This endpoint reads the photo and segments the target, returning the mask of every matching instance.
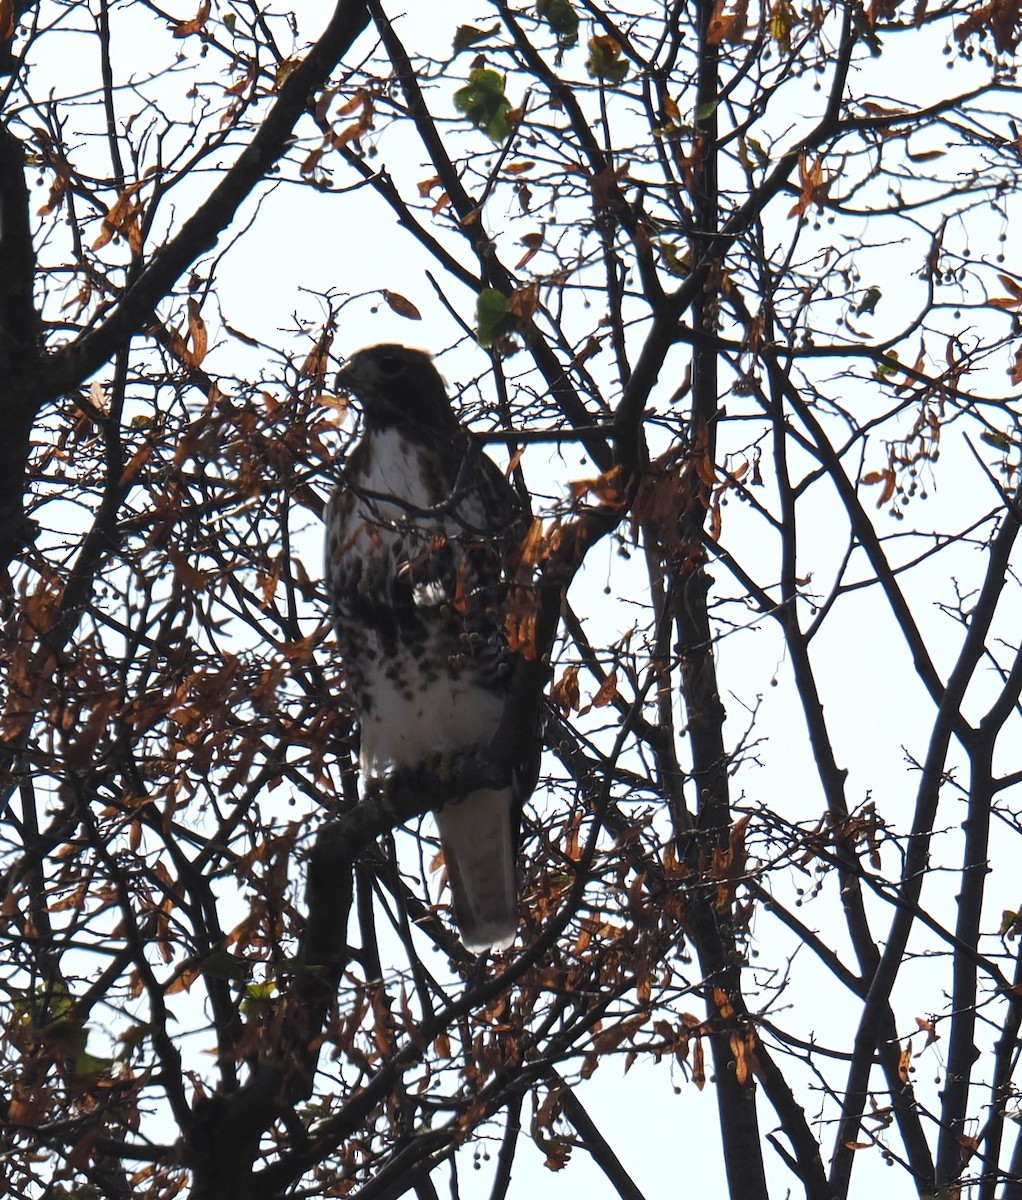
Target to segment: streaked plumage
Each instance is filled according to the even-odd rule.
[[[393,769],[437,765],[442,757],[490,741],[500,723],[512,666],[503,636],[503,610],[509,557],[522,536],[522,510],[516,492],[453,413],[443,382],[427,354],[397,345],[380,345],[356,352],[338,377],[338,385],[361,401],[364,419],[363,437],[346,460],[341,481],[327,509],[326,573],[338,641],[361,728],[361,767],[367,777],[378,780]],[[512,788],[475,792],[436,813],[462,938],[470,950],[509,945],[517,929],[516,846],[521,796]]]

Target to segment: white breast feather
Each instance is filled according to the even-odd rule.
[[[503,699],[500,695],[461,679],[451,679],[446,674],[415,689],[411,698],[384,676],[382,671],[371,680],[373,709],[363,717],[361,731],[361,767],[370,777],[379,778],[394,768],[413,767],[433,760],[438,756],[488,742],[503,716]],[[406,649],[398,650],[398,664],[402,677],[414,677],[419,667]]]
[[[379,777],[395,767],[414,766],[437,756],[488,741],[503,715],[503,697],[456,674],[453,680],[445,670],[435,680],[423,681],[411,699],[381,671],[369,673],[373,707],[361,722],[361,767],[371,777]],[[421,478],[419,456],[400,432],[389,428],[374,434],[369,467],[359,482],[361,492],[372,494],[360,503],[364,518],[357,540],[368,554],[386,553],[397,539],[409,543],[409,526],[420,526],[424,537],[443,535],[456,539],[468,529],[483,527],[484,515],[476,497],[467,498],[454,513],[432,517],[422,516],[447,498],[429,495]],[[441,581],[427,581],[416,586],[412,598],[419,607],[435,607],[449,600]],[[400,647],[386,662],[400,679],[415,678],[421,666],[406,648]],[[376,651],[375,661],[382,663],[384,656],[374,634],[368,630],[369,648]],[[394,502],[376,497],[393,496]]]
[[[392,497],[413,509],[424,510],[432,508],[433,500],[426,492],[419,469],[419,455],[413,450],[408,441],[398,430],[388,428],[372,434],[370,464],[360,485],[368,491]],[[407,516],[407,509],[398,504],[374,501],[374,505],[379,505],[397,519]]]

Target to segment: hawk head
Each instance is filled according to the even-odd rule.
[[[337,388],[358,398],[362,404],[366,426],[371,429],[419,425],[435,429],[458,428],[458,420],[451,407],[444,383],[427,352],[395,344],[382,344],[359,350],[353,354],[335,379]]]

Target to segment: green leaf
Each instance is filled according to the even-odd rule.
[[[700,122],[709,120],[715,113],[720,100],[714,99],[703,104],[697,107],[695,111],[695,121]]]
[[[587,63],[587,70],[591,77],[606,80],[614,84],[620,84],[628,74],[630,62],[622,56],[620,44],[610,35],[597,35],[590,39],[588,45],[590,54]]]
[[[200,968],[201,974],[205,977],[213,979],[242,980],[247,978],[249,971],[246,961],[226,950],[212,952],[203,962]]]
[[[691,264],[692,258],[690,249],[686,248],[680,250],[675,244],[660,238],[657,243],[665,264],[670,273],[681,278],[687,278],[691,273]]]
[[[118,1041],[122,1044],[117,1053],[117,1059],[121,1061],[129,1061],[134,1051],[141,1047],[152,1034],[152,1026],[146,1023],[130,1025],[127,1029],[118,1035]]]
[[[455,107],[462,113],[478,128],[482,130],[494,141],[505,141],[512,130],[508,117],[512,107],[504,92],[504,79],[498,72],[483,68],[471,72],[467,84],[454,94]]]
[[[482,29],[469,25],[462,25],[457,28],[453,41],[453,49],[455,54],[495,35],[500,27],[498,23],[490,29]]]
[[[248,1017],[256,1017],[267,1010],[277,991],[276,983],[271,980],[260,983],[251,983],[247,985],[244,996],[241,1002],[241,1010]]]
[[[1011,448],[1012,442],[1008,436],[998,431],[982,431],[979,436],[984,442],[1000,450],[1007,450]]]
[[[545,21],[557,36],[558,44],[564,48],[577,44],[578,37],[579,18],[569,0],[538,0],[536,8],[538,16]]]
[[[485,288],[478,296],[476,308],[477,340],[483,348],[490,348],[501,338],[513,333],[517,328],[517,320],[514,314],[509,310],[507,297],[497,289]]]
[[[89,1031],[88,1027],[79,1018],[63,1017],[40,1028],[38,1032],[46,1043],[65,1054],[77,1056],[85,1052]]]
[[[747,139],[747,144],[757,161],[759,166],[763,167],[769,165],[771,160],[770,157],[756,138],[750,136]]]
[[[234,36],[236,29],[237,15],[232,12],[225,15],[223,19],[223,23],[230,33]]]
[[[74,1060],[73,1071],[76,1076],[84,1078],[93,1077],[107,1074],[112,1070],[114,1063],[112,1059],[93,1055],[87,1052],[82,1052],[76,1056]]]
[[[69,1016],[73,1009],[73,1001],[66,985],[59,982],[52,985],[46,984],[37,986],[32,995],[25,994],[15,999],[13,1007],[21,1022],[26,1025],[44,1025]]]
[[[782,53],[787,54],[791,48],[791,30],[800,20],[788,0],[778,0],[772,11],[769,27],[770,35],[777,43]]]
[[[856,315],[869,314],[873,313],[878,302],[882,296],[881,289],[875,286],[871,286],[865,292],[855,310]]]
[[[283,956],[273,969],[272,974],[275,979],[281,979],[296,976],[314,976],[323,974],[326,968],[321,965],[309,964],[302,956]]]

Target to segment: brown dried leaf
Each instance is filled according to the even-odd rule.
[[[596,694],[591,701],[591,707],[596,708],[605,707],[613,702],[618,697],[617,682],[617,672],[615,668],[606,676]]]
[[[352,142],[358,141],[368,129],[372,128],[372,121],[361,118],[355,122],[351,123],[340,131],[331,135],[330,143],[333,148],[340,150]]]
[[[938,1040],[940,1035],[936,1032],[935,1022],[916,1017],[915,1019],[917,1024],[921,1030],[927,1032],[927,1038],[924,1045],[924,1049]]]
[[[203,29],[209,17],[211,9],[211,0],[203,0],[198,12],[194,18],[177,23],[173,28],[172,34],[176,38],[183,38],[199,32]]]
[[[622,502],[621,482],[622,472],[620,466],[617,466],[595,478],[569,482],[568,486],[573,504],[577,504],[588,495],[593,495],[601,504],[617,505]]]
[[[173,995],[189,990],[192,984],[200,977],[201,973],[198,969],[184,969],[177,975],[165,989],[164,995]]]
[[[197,301],[191,296],[188,300],[188,327],[193,347],[188,356],[190,360],[186,365],[193,367],[198,367],[206,356],[208,345],[208,335],[206,325],[201,315]]]
[[[138,216],[142,210],[142,205],[134,200],[134,196],[144,184],[145,180],[137,180],[125,188],[108,212],[104,219],[100,234],[92,246],[93,250],[103,248],[118,233],[127,236],[132,249],[136,251],[140,249],[141,237]]]
[[[536,633],[537,613],[535,599],[530,597],[526,589],[518,587],[513,595],[518,598],[513,607],[509,606],[505,619],[505,635],[509,650],[513,653],[520,654],[526,661],[533,661],[536,657]]]
[[[383,1054],[388,1056],[393,1053],[395,1046],[393,1031],[393,1020],[390,1010],[390,1001],[383,987],[374,988],[372,999],[372,1008],[374,1017],[373,1036],[377,1046]]]
[[[411,320],[421,320],[421,314],[414,304],[398,293],[383,289],[382,294],[385,301],[391,309],[399,315]]]
[[[560,707],[563,713],[567,715],[572,711],[578,711],[580,702],[580,693],[578,681],[579,667],[576,663],[567,667],[559,680],[551,687],[551,700]]]
[[[582,348],[576,352],[572,359],[572,367],[576,368],[601,352],[602,348],[601,340],[594,335],[590,335]]]
[[[990,305],[1006,310],[1010,310],[1022,306],[1022,286],[1010,276],[999,272],[998,278],[1003,286],[1012,294],[1008,297],[993,298],[989,301]]]
[[[367,103],[372,103],[369,93],[359,87],[355,92],[350,99],[343,103],[337,111],[336,116],[341,117],[348,116]]]
[[[333,331],[328,325],[308,354],[302,365],[300,372],[303,376],[316,380],[322,381],[325,377],[329,368],[329,354],[333,339]]]
[[[734,1059],[735,1065],[735,1077],[740,1084],[745,1084],[749,1076],[749,1068],[746,1056],[746,1048],[745,1037],[738,1033],[733,1033],[728,1037]]]
[[[823,170],[823,155],[819,156],[810,167],[806,155],[799,158],[800,194],[799,199],[789,212],[789,216],[804,216],[808,208],[814,203],[821,211],[828,198],[830,188],[834,180],[834,176],[824,177]]]
[[[955,28],[956,38],[961,45],[976,33],[982,41],[992,32],[996,50],[1002,54],[1013,54],[1022,38],[1022,21],[1020,21],[1019,0],[992,0],[987,4],[971,10],[967,19]]]
[[[124,488],[133,483],[139,474],[142,468],[152,455],[152,445],[147,442],[138,449],[126,465],[119,480],[119,487]]]
[[[169,557],[174,569],[175,578],[181,581],[185,588],[195,593],[200,593],[206,590],[207,583],[205,573],[191,564],[183,551],[172,547],[169,551]]]
[[[748,0],[739,0],[732,12],[724,13],[727,0],[717,0],[707,33],[707,40],[711,45],[718,46],[724,41],[734,44],[741,44],[748,26]]]
[[[246,70],[240,79],[232,85],[224,89],[226,95],[239,96],[245,93],[258,78],[259,70],[259,63],[255,60],[250,60]]]
[[[900,1052],[898,1066],[898,1074],[901,1081],[906,1084],[909,1082],[912,1056],[910,1045]]]
[[[539,282],[534,282],[514,291],[507,301],[507,309],[517,317],[520,323],[528,322],[535,313],[539,306]]]
[[[961,1134],[957,1139],[962,1149],[961,1162],[963,1166],[966,1165],[978,1150],[979,1143],[979,1139],[974,1136]]]
[[[70,166],[65,158],[61,155],[56,155],[51,164],[56,172],[54,179],[50,186],[47,201],[38,211],[39,216],[47,215],[61,206],[69,185],[71,173]]]
[[[526,247],[526,252],[516,265],[515,269],[519,270],[523,267],[536,255],[543,244],[544,240],[544,233],[541,231],[524,235],[520,240],[520,244]]]
[[[700,1092],[704,1087],[706,1082],[704,1053],[701,1038],[697,1038],[693,1048],[692,1075],[693,1081]]]
[[[519,565],[524,568],[532,568],[545,559],[546,545],[546,539],[544,535],[544,526],[541,518],[537,517],[532,520],[528,533],[517,550],[517,557]]]
[[[281,577],[283,563],[282,556],[278,556],[272,564],[269,570],[260,575],[260,585],[262,596],[260,607],[264,611],[268,609],[273,601],[278,583]]]
[[[303,176],[311,175],[317,168],[326,151],[327,146],[321,146],[312,150],[301,163],[299,168],[300,172]]]
[[[893,469],[888,468],[881,471],[871,471],[862,476],[862,482],[866,484],[874,484],[884,482],[884,487],[875,507],[879,508],[889,501],[894,494],[896,487],[896,479]]]

